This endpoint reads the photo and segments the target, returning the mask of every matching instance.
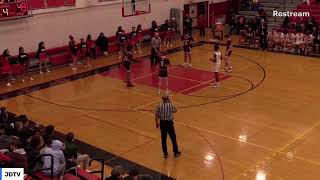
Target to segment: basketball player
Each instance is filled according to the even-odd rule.
[[[23,47],[19,47],[19,53],[17,58],[19,63],[23,69],[22,76],[22,82],[26,81],[25,80],[25,77],[28,76],[29,76],[30,80],[32,81],[34,80],[30,74],[29,72],[30,64],[30,60],[28,55],[24,52],[24,48]]]
[[[136,55],[136,49],[139,49],[138,42],[138,37],[136,29],[136,27],[132,27],[132,32],[130,34],[130,43],[132,47],[134,55],[135,53]]]
[[[72,60],[72,64],[71,66],[73,71],[77,70],[77,64],[76,66],[77,61],[78,49],[75,42],[74,38],[71,34],[69,37],[70,42],[69,40],[69,49],[71,56]]]
[[[137,31],[138,41],[137,45],[139,53],[141,54],[142,53],[141,48],[142,42],[144,38],[143,30],[141,25],[140,23],[137,27]]]
[[[84,62],[84,66],[87,67],[85,66],[90,66],[89,61],[89,54],[87,44],[84,40],[83,37],[80,41],[80,49],[79,53],[81,58]]]
[[[228,38],[226,42],[226,46],[225,61],[225,72],[231,72],[232,70],[231,62],[232,46],[232,41],[229,35],[226,35],[227,39]]]
[[[160,94],[161,93],[162,81],[166,81],[165,82],[166,93],[169,93],[168,86],[168,67],[170,64],[170,63],[169,59],[165,56],[160,54],[159,65],[159,79],[158,90],[158,94]]]
[[[96,59],[96,54],[95,41],[93,41],[91,35],[89,35],[91,34],[87,35],[86,43],[87,45],[89,56],[90,57],[94,59]]]
[[[50,71],[48,68],[47,64],[49,60],[49,58],[48,58],[44,42],[40,42],[38,45],[37,56],[39,59],[39,64],[40,74],[43,74],[42,68],[42,64],[44,63],[46,71],[49,73]]]
[[[187,31],[185,31],[183,36],[182,39],[184,46],[184,62],[183,66],[186,67],[190,67],[192,66],[191,62],[192,64],[191,53],[192,53],[191,50],[191,41],[193,41],[193,38],[189,35]]]
[[[7,75],[7,84],[5,84],[9,87],[11,87],[12,86],[10,82],[12,80],[14,80],[11,67],[10,64],[10,58],[12,58],[10,54],[8,49],[6,49],[6,51],[5,49],[1,58],[2,72],[3,74]]]
[[[304,39],[304,35],[300,32],[298,32],[295,37],[296,39],[295,43],[294,43],[296,47],[296,51],[297,50],[299,54],[302,53],[304,45],[305,44],[303,40]]]
[[[131,51],[132,51],[132,46],[130,45],[128,45],[126,49],[126,51],[123,56],[123,65],[125,68],[127,72],[127,77],[126,81],[127,83],[127,87],[133,87],[133,85],[131,81],[131,65],[133,57],[133,55]]]
[[[164,45],[168,46],[166,47],[173,46],[172,41],[172,37],[173,31],[172,33],[173,29],[172,24],[168,21],[170,20],[166,20],[165,23],[165,36]]]
[[[222,56],[218,45],[215,45],[214,48],[213,57],[209,59],[211,60],[209,61],[212,61],[214,66],[213,67],[214,76],[215,78],[214,77],[213,87],[215,88],[219,86],[219,75],[221,64]]]
[[[159,37],[159,33],[155,33],[155,38],[154,36],[151,40],[151,54],[150,59],[151,65],[152,67],[155,63],[157,66],[159,54],[158,53],[160,52],[161,44],[161,38]]]
[[[126,51],[126,48],[128,40],[126,35],[124,31],[122,31],[121,33],[120,31],[119,40],[120,46],[119,59],[121,59]]]

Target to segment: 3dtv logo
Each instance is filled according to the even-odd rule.
[[[0,168],[0,180],[24,180],[24,169],[22,168]]]

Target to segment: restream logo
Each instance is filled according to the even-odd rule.
[[[22,168],[0,168],[0,180],[24,180],[24,169]]]
[[[284,16],[293,17],[310,17],[310,13],[308,12],[300,12],[284,11],[278,11],[274,10],[273,12],[273,16],[276,17],[286,17]]]

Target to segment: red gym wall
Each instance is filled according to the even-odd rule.
[[[41,41],[45,41],[48,48],[63,46],[67,44],[69,35],[73,34],[78,42],[80,38],[85,37],[90,33],[94,38],[98,36],[100,32],[104,32],[108,36],[114,36],[118,26],[123,26],[126,31],[131,31],[132,26],[139,24],[146,28],[149,28],[152,20],[162,23],[170,17],[170,9],[173,8],[183,9],[183,5],[182,0],[171,0],[167,1],[161,0],[152,0],[152,6],[151,13],[143,15],[127,17],[122,17],[122,4],[117,4],[94,7],[55,12],[36,14],[28,18],[6,21],[0,21],[0,52],[7,48],[11,50],[12,54],[16,54],[18,46],[24,46],[27,52],[35,51],[37,47],[37,43]],[[80,6],[83,2],[87,3],[88,1],[77,0],[76,6]],[[44,10],[36,10],[45,12],[52,9],[46,9]]]

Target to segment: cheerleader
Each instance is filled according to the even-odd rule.
[[[89,56],[90,57],[94,59],[96,59],[96,53],[95,42],[96,41],[92,40],[92,38],[90,34],[88,35],[87,36],[86,43],[87,45]]]
[[[138,41],[137,45],[139,53],[141,54],[142,53],[141,49],[143,40],[144,40],[144,36],[141,24],[140,23],[137,27],[137,31]]]
[[[76,65],[77,63],[78,49],[75,42],[74,38],[71,34],[69,37],[70,42],[69,40],[69,50],[71,55],[72,61],[72,70],[75,70],[73,71],[77,70],[77,65]]]
[[[14,80],[12,73],[12,71],[9,60],[10,60],[11,57],[8,49],[6,49],[6,51],[5,49],[1,58],[2,72],[2,73],[7,75],[7,84],[5,84],[9,87],[11,87],[12,86],[10,82],[12,80]]]
[[[126,81],[127,83],[127,87],[133,87],[133,85],[131,81],[131,65],[133,58],[132,50],[132,46],[130,45],[128,45],[126,49],[126,51],[123,56],[123,65],[127,72],[127,77]]]
[[[134,55],[135,53],[136,55],[136,49],[139,50],[139,48],[138,41],[139,41],[136,29],[136,27],[132,27],[132,32],[130,34],[130,43],[132,47]]]
[[[184,46],[184,65],[182,66],[187,67],[187,61],[188,63],[188,67],[189,67],[193,66],[190,64],[192,63],[191,58],[191,41],[193,41],[193,38],[189,35],[187,31],[185,31],[183,36],[182,39]]]
[[[30,80],[32,81],[34,80],[30,74],[29,70],[30,68],[30,60],[28,55],[24,52],[24,48],[23,47],[19,47],[19,53],[17,58],[18,60],[18,62],[23,69],[22,70],[22,82],[25,82],[25,77],[28,76],[29,76]]]
[[[160,55],[159,60],[159,79],[158,90],[158,94],[160,94],[161,93],[162,81],[165,81],[165,85],[166,93],[169,93],[168,86],[168,66],[170,65],[170,61],[169,60],[166,56],[162,55]]]
[[[85,68],[87,66],[92,66],[89,63],[89,52],[87,44],[83,38],[80,41],[80,45],[79,58],[80,56],[83,62],[84,60],[84,64]]]
[[[214,78],[213,87],[215,88],[219,86],[219,75],[221,64],[222,56],[218,45],[216,45],[214,46],[214,50],[213,57],[209,59],[213,62],[213,66]]]
[[[42,68],[42,64],[44,64],[46,70],[49,74],[50,70],[48,68],[48,64],[47,66],[49,59],[50,58],[48,58],[44,42],[43,41],[38,44],[37,56],[39,59],[39,64],[40,74],[43,74]]]
[[[225,72],[231,72],[232,70],[231,62],[232,46],[232,41],[229,35],[226,35],[227,39],[228,38],[226,42],[226,46],[225,61]]]
[[[166,19],[165,23],[165,27],[164,25],[165,29],[165,34],[164,45],[168,46],[167,47],[171,46],[171,47],[173,46],[172,41],[172,33],[173,29],[171,24],[168,19],[167,21]]]

